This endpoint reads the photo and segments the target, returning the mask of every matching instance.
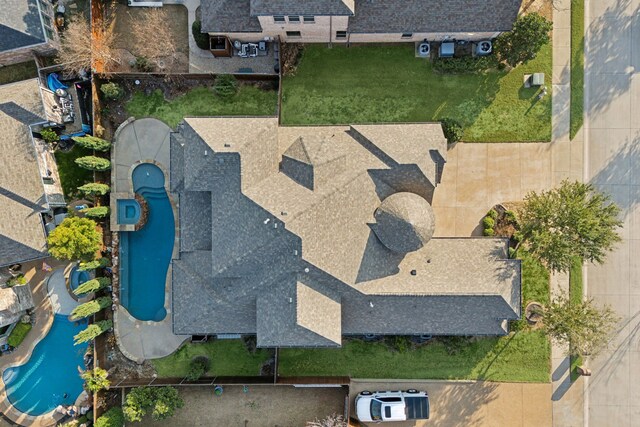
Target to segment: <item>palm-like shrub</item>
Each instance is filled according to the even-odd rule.
[[[103,320],[89,326],[74,336],[74,345],[78,345],[92,340],[103,333],[108,330],[113,326],[113,322],[110,320]]]
[[[111,305],[112,301],[111,297],[105,296],[85,303],[78,306],[71,312],[71,320],[77,320],[88,317]]]
[[[80,377],[85,381],[85,385],[87,390],[93,393],[106,389],[110,386],[110,382],[108,379],[108,375],[107,371],[101,368],[97,367],[95,369],[83,372]]]
[[[79,167],[90,170],[95,171],[105,171],[111,169],[111,162],[107,159],[94,156],[86,156],[75,159],[75,162]]]
[[[95,292],[108,286],[111,284],[111,280],[106,277],[100,277],[88,281],[81,284],[73,291],[75,295],[81,295],[89,293]]]

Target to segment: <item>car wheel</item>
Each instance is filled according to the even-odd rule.
[[[359,393],[361,394],[359,395],[367,396],[373,394],[369,391],[363,391]]]
[[[405,392],[408,393],[414,394],[419,392],[415,389],[409,389]]]

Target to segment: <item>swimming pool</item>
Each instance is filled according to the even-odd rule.
[[[147,220],[143,228],[132,232],[120,232],[120,299],[122,304],[136,319],[146,321],[160,321],[166,317],[165,300],[165,285],[168,268],[171,260],[175,235],[173,210],[164,186],[164,174],[158,166],[148,163],[142,163],[134,169],[132,176],[134,191],[145,199],[148,210]]]
[[[69,287],[73,292],[79,285],[84,283],[89,280],[89,273],[86,271],[80,271],[76,265],[71,271],[70,276]]]
[[[56,314],[54,318],[50,331],[36,346],[26,364],[4,370],[3,376],[9,401],[20,411],[27,414],[36,416],[44,414],[52,410],[59,405],[72,405],[83,390],[83,380],[79,377],[78,367],[84,368],[83,356],[87,348],[87,344],[74,346],[73,336],[86,327],[86,321],[80,322],[70,322],[65,315]]]
[[[141,209],[139,203],[134,199],[121,199],[117,201],[117,216],[118,224],[137,224],[140,218]]]

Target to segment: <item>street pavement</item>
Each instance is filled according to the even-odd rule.
[[[623,240],[602,266],[588,266],[586,280],[588,294],[601,304],[610,304],[622,319],[609,348],[589,363],[594,375],[587,381],[585,402],[587,407],[585,424],[592,427],[607,426],[626,427],[640,425],[640,322],[640,208],[638,204],[640,196],[640,75],[640,0],[586,0],[585,97],[586,120],[585,125],[585,179],[610,194],[622,210],[621,218],[624,222]]]

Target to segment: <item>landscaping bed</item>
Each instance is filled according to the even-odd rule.
[[[540,88],[523,88],[524,73],[544,72],[550,89],[552,54],[551,44],[545,45],[534,60],[508,71],[492,71],[463,74],[441,74],[434,71],[431,61],[415,57],[413,44],[393,46],[358,46],[349,48],[336,46],[330,49],[316,45],[306,46],[294,76],[283,77],[282,109],[281,116],[283,124],[291,125],[368,123],[373,122],[419,122],[453,118],[460,122],[465,129],[463,141],[494,142],[521,141],[549,141],[551,137],[551,92],[540,100],[536,99]]]
[[[582,267],[583,263],[582,259],[576,258],[573,262],[569,274],[569,297],[572,304],[581,304],[583,297],[583,282]],[[570,356],[570,375],[571,381],[574,381],[580,377],[576,369],[582,364],[582,357],[574,355]]]
[[[20,81],[37,77],[37,67],[35,61],[28,61],[30,62],[19,63],[0,67],[0,85],[6,84],[14,82]]]
[[[571,91],[570,104],[570,137],[572,140],[582,126],[583,122],[584,86],[584,0],[571,0],[571,60],[570,87]]]
[[[15,348],[19,346],[24,340],[29,332],[32,328],[31,323],[25,323],[19,322],[14,328],[10,334],[7,340],[8,345]]]
[[[93,172],[89,170],[80,167],[74,162],[78,158],[93,155],[93,151],[79,147],[75,147],[68,151],[64,151],[56,150],[54,154],[55,156],[63,192],[68,201],[73,200],[78,194],[78,187],[87,183],[93,182]]]

